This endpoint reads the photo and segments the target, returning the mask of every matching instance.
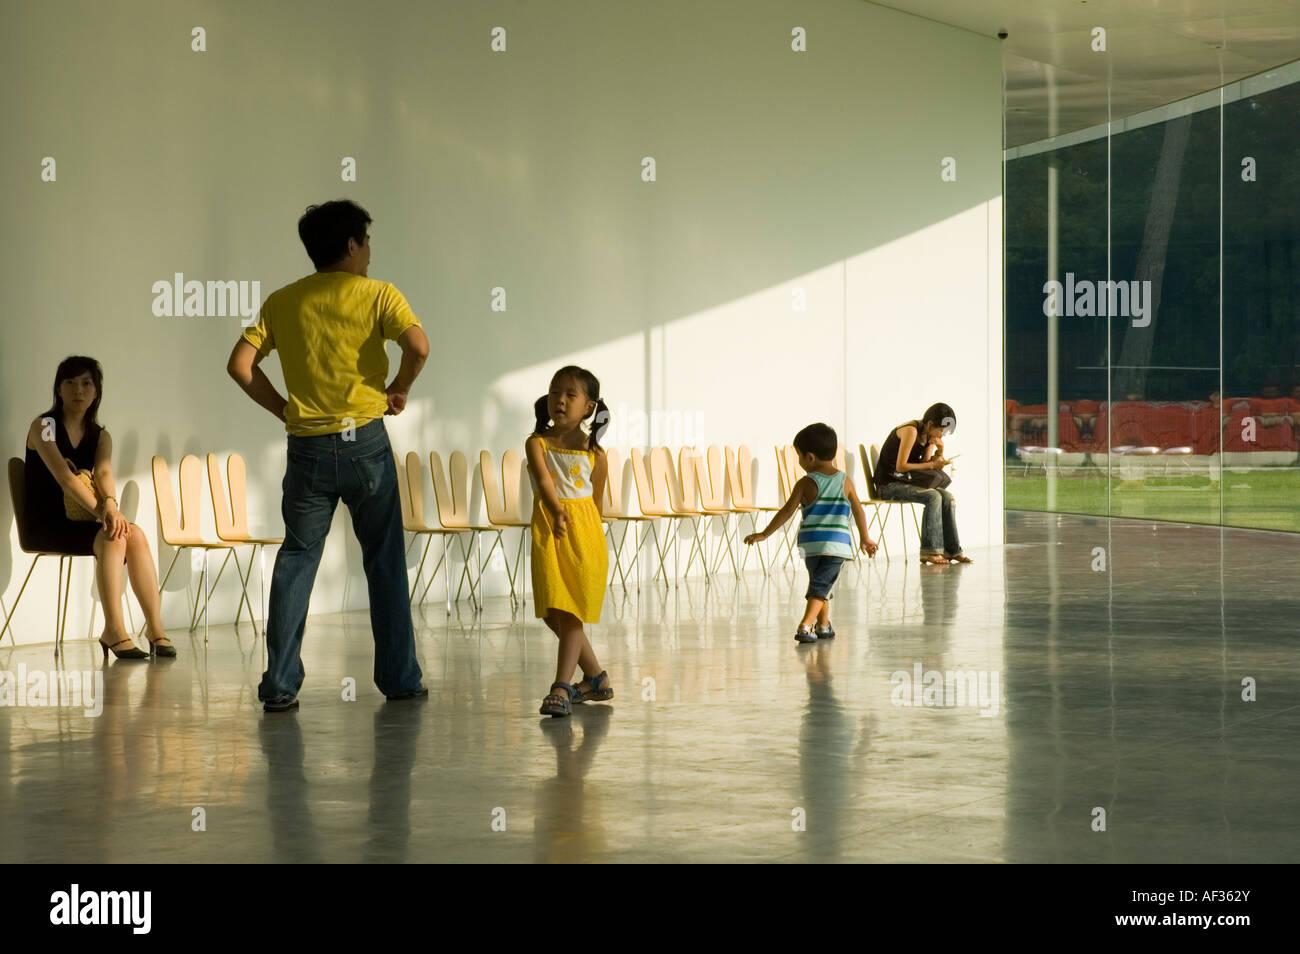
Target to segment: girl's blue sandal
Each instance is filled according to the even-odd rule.
[[[540,714],[556,717],[567,716],[571,714],[571,703],[576,693],[576,689],[573,685],[562,682],[555,682],[550,687],[551,691],[544,699],[540,710]],[[568,695],[562,695],[555,691],[559,689],[564,689]]]
[[[589,684],[589,689],[584,692],[578,687],[574,687],[576,694],[571,698],[574,704],[582,703],[588,701],[607,701],[613,698],[614,694],[612,688],[608,686],[608,671],[603,671],[595,677],[584,677]]]

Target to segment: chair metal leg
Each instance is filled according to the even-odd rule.
[[[419,586],[425,561],[432,542],[433,534],[426,535],[426,541],[417,570],[417,574],[411,588],[410,594],[408,598],[408,603],[413,602],[415,593]],[[419,535],[413,535],[413,543],[417,539]]]
[[[636,574],[638,554],[635,549],[641,541],[639,530],[640,521],[629,520],[620,522],[624,524],[624,531],[619,541],[618,549],[616,553],[616,561],[621,583],[626,592],[628,586],[628,578],[630,574],[639,591],[639,581]],[[627,537],[630,532],[633,537],[633,547],[632,558],[630,568],[624,564],[623,558]]]
[[[233,625],[237,628],[244,604],[244,594],[241,593],[241,597],[237,602],[237,613]],[[242,585],[243,581],[243,570],[235,550],[230,551],[234,556],[236,564],[237,577],[239,577]],[[250,618],[251,616],[251,606],[250,608]]]
[[[900,528],[900,536],[902,540],[904,555],[904,563],[908,562],[908,556],[906,542],[906,528],[905,519],[902,506],[896,508],[899,517],[898,521]]]
[[[704,566],[706,585],[709,581],[709,571],[707,559],[704,552],[704,547],[700,545],[700,530],[703,519],[696,516],[683,517],[691,522],[692,538],[688,553],[688,562],[683,575],[688,575],[696,552],[700,554]],[[707,525],[704,529],[707,540]]]
[[[200,609],[199,599],[196,596],[192,610],[191,620],[188,631],[192,633],[196,630]],[[207,565],[206,558],[207,551],[204,549],[204,565],[202,573],[206,574]],[[205,582],[204,575],[201,575],[200,581],[200,590]]]
[[[480,558],[480,591],[482,586],[482,575],[484,563],[489,563],[494,552],[500,549],[510,585],[510,595],[513,604],[514,598],[514,581],[508,558],[506,555],[503,537],[503,530],[496,528],[493,532],[493,538],[486,556],[481,554],[481,533],[479,542]]]
[[[237,613],[234,624],[237,626],[242,608],[247,605],[254,631],[254,636],[258,635],[257,625],[255,615],[247,589],[247,585],[251,578],[254,565],[254,561],[257,551],[257,545],[255,545],[250,557],[246,573],[241,565],[236,551],[232,549],[232,553],[235,559],[237,571],[241,584],[241,599],[237,607]]]
[[[60,556],[60,579],[59,583],[62,594],[62,604],[61,613],[56,599],[56,634],[55,657],[60,656],[62,652],[70,592],[72,558]],[[65,558],[67,563],[66,579],[65,580],[63,568]]]
[[[254,612],[247,591],[247,584],[251,577],[253,566],[253,554],[251,554],[246,573],[238,558],[237,550],[231,549],[231,553],[235,559],[237,575],[241,584],[241,597],[237,604],[237,613],[234,623],[237,626],[244,607],[247,606],[250,616],[250,621],[253,625],[255,636],[257,632]]]
[[[670,542],[671,542],[674,559],[673,588],[677,587],[680,574],[679,571],[679,548],[680,526],[680,518],[674,518],[675,525],[672,534]]]
[[[161,596],[170,577],[171,572],[175,565],[180,554],[187,548],[181,547],[174,552],[172,559],[161,583],[159,589],[159,595]]]
[[[208,628],[207,612],[209,595],[216,587],[234,551],[233,548],[227,548],[226,553],[215,580],[210,580],[208,559],[211,552],[209,548],[203,548],[203,568],[199,586],[204,595],[204,601],[201,608],[196,598],[189,631],[194,632],[197,628],[200,612],[203,616],[204,623],[205,641]]]
[[[659,567],[655,575],[662,575],[666,586],[671,585],[668,578],[666,568],[666,554],[667,550],[672,544],[671,539],[665,541],[661,544],[657,530],[657,521],[651,521],[651,527],[654,537],[654,543],[657,554],[659,557]]]
[[[3,629],[0,629],[0,640],[2,640],[5,632],[10,632],[11,641],[16,645],[16,636],[11,632],[10,627],[13,614],[15,613],[27,584],[37,563],[42,555],[38,554],[34,558],[13,605],[10,609],[6,617]]]
[[[209,587],[205,590],[203,610],[204,630],[204,644],[207,645],[208,641],[208,632],[210,593],[213,588]],[[206,579],[208,575],[208,560],[210,552],[206,547],[204,550],[204,578]],[[228,561],[229,555],[232,551],[228,551],[227,560],[223,561],[222,570]]]
[[[470,599],[477,612],[479,608],[476,599],[476,586],[475,581],[470,573],[470,559],[463,540],[463,534],[457,533],[457,538],[463,561],[463,569],[458,586],[456,598],[458,602],[464,585],[467,579],[470,585]],[[481,535],[476,531],[469,531],[471,535],[471,547],[479,541],[479,554],[481,559]],[[481,574],[481,562],[480,564],[480,576]]]
[[[757,552],[760,565],[765,577],[769,575],[768,567],[762,542],[757,544],[745,546],[745,553],[740,565],[740,571],[742,575],[746,568],[751,549]],[[751,522],[751,528],[754,533],[758,532],[757,527],[758,511],[750,510],[741,515],[749,515]],[[740,532],[740,520],[737,520],[737,537]]]
[[[737,544],[737,538],[740,526],[740,514],[733,514],[737,518],[733,527],[731,521],[732,513],[721,514],[723,522],[723,542],[726,554],[733,568],[733,574],[738,580],[740,573],[740,569],[735,557],[735,548]],[[722,554],[719,553],[716,560],[715,571],[721,566]]]
[[[525,573],[525,542],[528,532],[526,528],[520,527],[515,563],[515,575],[519,584],[521,607],[526,599],[526,588],[527,582]]]
[[[626,589],[626,575],[622,563],[622,550],[627,538],[629,529],[628,525],[629,521],[620,521],[624,527],[624,532],[616,542],[613,537],[617,524],[609,524],[610,543],[614,558],[612,564],[608,585],[613,585],[616,575],[621,585]]]
[[[484,585],[483,578],[484,559],[482,549],[482,532],[475,532],[478,556],[478,591],[476,595],[472,588],[471,596],[475,601],[476,611],[481,613],[483,606],[483,589]]]
[[[731,536],[729,531],[730,525],[730,515],[726,513],[714,516],[720,516],[722,520],[722,545],[715,551],[712,572],[716,574],[721,565],[723,556],[730,553]],[[733,570],[734,568],[734,556],[733,558]]]
[[[795,558],[795,546],[789,535],[792,523],[788,522],[782,529],[782,545],[784,546],[786,555],[782,565],[782,569],[788,567]]]
[[[264,581],[265,583],[265,556],[266,546],[262,545],[259,550],[259,608],[261,612],[261,619],[263,626],[263,634],[265,633],[266,615],[267,610],[266,603]]]
[[[459,601],[461,589],[464,583],[468,581],[470,588],[470,595],[471,607],[477,612],[479,608],[476,597],[476,586],[474,578],[470,571],[470,552],[480,540],[480,534],[476,531],[471,531],[471,539],[468,550],[462,540],[463,535],[458,534],[458,539],[462,554],[463,562],[463,571],[457,594],[457,601]],[[479,552],[481,556],[481,546]]]
[[[204,622],[205,644],[207,639],[208,627],[208,602],[211,593],[219,582],[221,576],[231,557],[234,552],[233,548],[227,549],[226,554],[215,580],[210,580],[208,559],[211,552],[209,548],[203,548],[203,569],[200,582],[200,587],[205,595],[201,610]],[[193,614],[189,631],[194,632],[197,627],[200,609],[196,598],[195,610]]]
[[[510,596],[513,607],[516,601],[516,580],[518,573],[519,552],[517,552],[513,567],[505,547],[504,530],[497,531],[497,542],[499,543],[510,586]]]
[[[898,509],[898,504],[881,504],[877,509],[877,526],[881,535],[881,546],[885,552],[887,562],[892,562],[892,556],[889,550],[887,540],[890,517],[894,510]],[[904,562],[906,562],[906,549],[904,549]],[[905,547],[905,538],[903,542]]]
[[[736,535],[737,535],[737,546],[743,546],[743,556],[739,565],[739,572],[743,575],[747,568],[747,563],[750,555],[750,551],[754,549],[754,545],[744,545],[741,534],[743,530],[743,520],[745,516],[749,516],[751,520],[751,525],[753,532],[757,532],[757,522],[755,512],[751,511],[745,511],[738,515]],[[760,548],[759,553],[760,566],[765,570],[762,557],[762,552]]]
[[[431,588],[436,579],[439,569],[444,569],[444,577],[449,571],[449,566],[444,568],[447,559],[446,544],[446,535],[438,534],[442,537],[443,545],[443,552],[432,571],[429,581],[425,584],[424,588],[421,592],[420,603],[423,604],[427,599],[428,590]],[[426,545],[426,551],[431,544],[434,535],[429,533],[429,539]]]

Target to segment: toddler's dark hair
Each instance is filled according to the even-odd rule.
[[[599,442],[609,425],[610,415],[607,407],[600,395],[600,385],[598,379],[589,370],[576,366],[570,365],[561,368],[552,377],[552,385],[562,377],[573,377],[582,385],[588,398],[596,403],[592,416],[592,422],[587,441],[587,448],[593,450],[600,449]],[[535,402],[536,425],[533,434],[540,435],[550,424],[548,405],[548,395],[544,395]]]
[[[820,422],[808,426],[799,431],[794,437],[793,444],[798,453],[813,453],[819,461],[828,461],[834,459],[838,446],[838,441],[836,433],[830,426]]]

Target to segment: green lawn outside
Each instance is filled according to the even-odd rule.
[[[1214,484],[1206,474],[1150,476],[1140,481],[1122,482],[1116,477],[1109,481],[1105,472],[1092,468],[1065,470],[1056,477],[1055,506],[1047,507],[1047,478],[1041,470],[1025,475],[1023,466],[1007,465],[1005,506],[1010,509],[1103,515],[1300,532],[1300,467],[1225,469],[1219,482]]]

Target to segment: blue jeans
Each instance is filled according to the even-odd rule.
[[[878,496],[882,499],[924,504],[921,534],[921,552],[924,557],[942,554],[949,557],[956,556],[962,552],[955,519],[955,499],[947,489],[923,488],[900,482],[889,482],[878,489]]]
[[[354,430],[354,440],[344,440],[344,433],[307,437],[289,436],[282,504],[285,538],[275,560],[266,629],[268,664],[257,693],[262,702],[297,696],[305,674],[300,654],[309,601],[326,537],[339,499],[348,507],[362,552],[375,647],[374,682],[387,697],[420,691],[423,675],[415,654],[414,634],[408,598],[404,540],[394,455],[382,420],[374,420]]]
[[[804,599],[814,599],[829,600],[831,591],[839,575],[844,559],[839,557],[819,554],[805,556],[805,561],[809,576],[809,583]]]

